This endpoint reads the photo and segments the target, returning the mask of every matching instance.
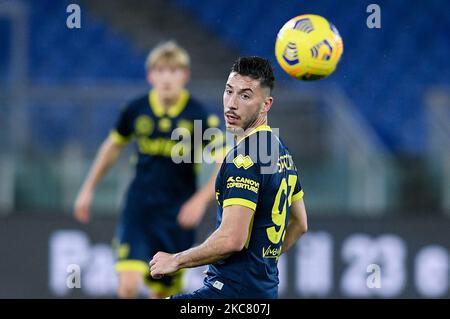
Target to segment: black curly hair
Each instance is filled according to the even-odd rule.
[[[269,88],[271,93],[274,87],[275,79],[272,66],[269,60],[256,56],[249,56],[245,57],[240,57],[236,60],[231,69],[231,72],[235,72],[241,75],[246,76],[259,80],[261,87],[265,87]]]

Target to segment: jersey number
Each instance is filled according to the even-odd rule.
[[[291,206],[293,192],[297,181],[297,175],[289,175],[287,183],[285,178],[283,178],[278,191],[276,195],[274,203],[272,209],[272,220],[275,225],[279,227],[278,232],[275,226],[272,226],[266,229],[267,234],[270,241],[274,244],[278,244],[280,240],[284,240],[285,232],[285,228],[287,207]],[[285,202],[281,203],[282,195],[284,193],[284,201]],[[282,207],[280,212],[280,206]],[[288,185],[289,187],[289,193],[288,190]]]

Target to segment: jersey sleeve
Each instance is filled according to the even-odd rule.
[[[294,191],[292,197],[292,203],[304,197],[304,192],[301,184],[300,179],[297,171],[297,179],[296,184],[294,188]]]
[[[255,211],[257,206],[262,177],[258,164],[253,162],[249,155],[245,156],[239,154],[232,161],[227,161],[223,175],[223,208],[233,205],[238,205],[250,208]]]
[[[125,106],[120,113],[119,118],[118,118],[114,127],[110,132],[110,136],[117,144],[122,145],[127,144],[132,137],[134,132],[132,114],[130,106]]]

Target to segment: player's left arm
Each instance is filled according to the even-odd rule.
[[[254,213],[254,209],[239,205],[231,205],[224,208],[222,217],[222,221],[218,229],[200,245],[185,251],[175,254],[170,254],[163,252],[158,252],[149,263],[152,277],[160,279],[163,275],[172,273],[180,269],[200,266],[213,263],[227,257],[231,254],[242,250],[248,240],[250,224]]]
[[[286,252],[302,235],[306,233],[308,228],[307,223],[307,217],[306,210],[303,199],[304,198],[294,199],[294,200],[291,206],[291,212],[286,231],[284,241],[282,247],[282,253]]]
[[[207,129],[213,129],[211,133],[211,141],[202,151],[208,155],[204,156],[210,156],[210,160],[214,160],[216,163],[215,167],[208,181],[183,204],[177,218],[178,223],[185,229],[190,229],[196,227],[202,219],[209,203],[215,199],[215,181],[222,162],[225,155],[224,140],[223,132],[217,127],[220,125],[220,121],[216,115],[205,115],[202,122]]]
[[[212,174],[206,184],[202,188],[192,195],[190,199],[183,204],[177,217],[178,223],[184,228],[188,229],[196,227],[200,222],[205,212],[209,202],[215,199],[215,182],[217,174],[220,169],[220,165],[221,164],[217,163]]]

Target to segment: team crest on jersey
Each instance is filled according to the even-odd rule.
[[[135,122],[135,130],[137,135],[144,136],[148,136],[152,133],[154,129],[154,125],[153,121],[149,116],[145,115],[138,116]]]
[[[252,160],[249,155],[246,155],[245,157],[241,154],[238,155],[238,156],[233,159],[233,161],[234,165],[238,168],[242,168],[247,169],[254,165],[253,161]]]

